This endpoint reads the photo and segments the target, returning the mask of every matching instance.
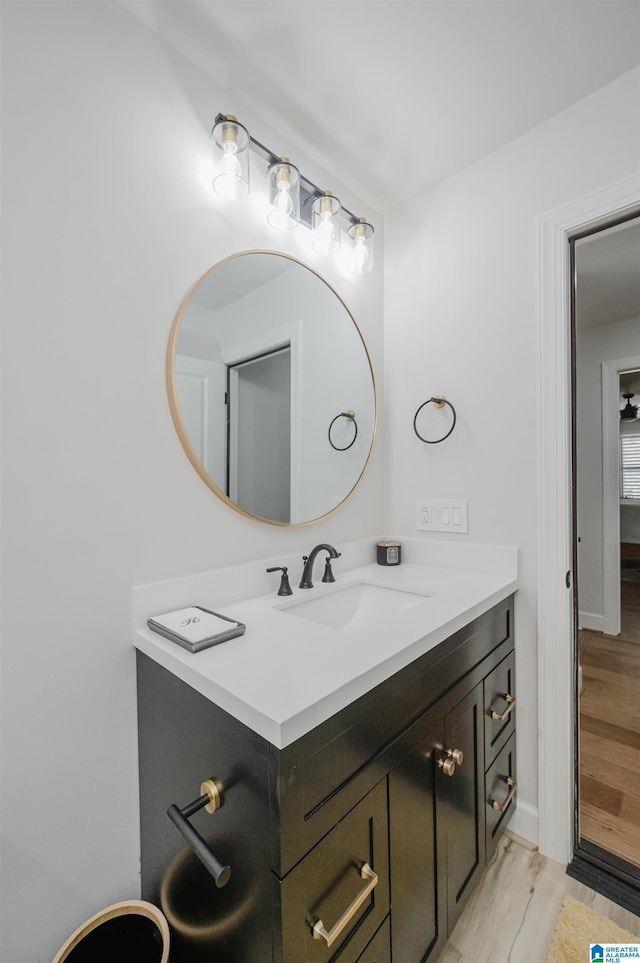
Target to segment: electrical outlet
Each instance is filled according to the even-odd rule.
[[[468,533],[468,523],[467,500],[416,500],[416,529],[424,531],[439,531],[455,533]]]

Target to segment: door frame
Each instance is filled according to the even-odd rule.
[[[290,347],[291,371],[291,408],[290,431],[291,436],[290,513],[291,523],[295,523],[300,515],[301,448],[302,426],[301,410],[302,406],[302,321],[295,321],[233,346],[222,351],[222,361],[229,367],[236,365],[252,357],[272,352],[284,347]]]
[[[569,239],[574,233],[640,207],[640,175],[635,175],[537,218],[538,255],[537,424],[538,480],[538,551],[537,566],[538,588],[538,819],[538,843],[541,853],[567,865],[573,857],[576,761],[575,755],[576,681],[572,588],[566,585],[567,574],[572,585],[573,541],[571,430],[570,258]]]
[[[227,448],[226,488],[228,496],[238,504],[240,497],[238,491],[240,473],[238,467],[240,434],[238,417],[241,370],[248,367],[287,352],[291,362],[291,349],[289,344],[284,344],[274,349],[246,358],[234,363],[227,365]],[[289,382],[289,409],[291,409],[291,386]],[[291,483],[291,466],[288,470],[288,483]],[[291,514],[291,498],[289,497],[288,509]],[[291,414],[289,410],[288,426],[291,426]]]

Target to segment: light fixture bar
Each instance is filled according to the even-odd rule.
[[[300,173],[300,220],[309,230],[313,229],[312,205],[315,199],[327,193]],[[273,152],[249,134],[250,148],[269,165],[280,163],[281,157]],[[355,216],[350,210],[342,206],[341,212],[349,222],[351,226],[361,223],[360,218]],[[216,115],[214,124],[218,124],[226,119],[226,115],[220,113]]]

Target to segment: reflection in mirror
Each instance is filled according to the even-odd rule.
[[[171,411],[184,449],[200,475],[214,491],[240,512],[277,524],[302,524],[324,517],[348,497],[364,472],[374,439],[376,419],[375,389],[369,356],[357,326],[342,300],[318,274],[288,256],[267,252],[247,252],[226,259],[203,276],[185,298],[172,329],[167,360],[167,376]],[[342,412],[354,412],[358,430],[355,442],[353,421],[339,417],[328,436],[330,423]]]

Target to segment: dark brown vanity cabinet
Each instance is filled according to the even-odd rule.
[[[197,963],[220,958],[229,963],[414,963],[436,959],[468,899],[515,806],[515,712],[513,708],[513,600],[505,600],[282,751],[278,749],[144,655],[138,654],[142,877],[142,896],[162,906],[172,932],[172,963]],[[182,808],[200,795],[200,784],[211,777],[222,787],[223,806],[212,815],[199,809],[188,820],[223,865],[231,866],[230,882],[221,890],[165,815],[172,802]]]

